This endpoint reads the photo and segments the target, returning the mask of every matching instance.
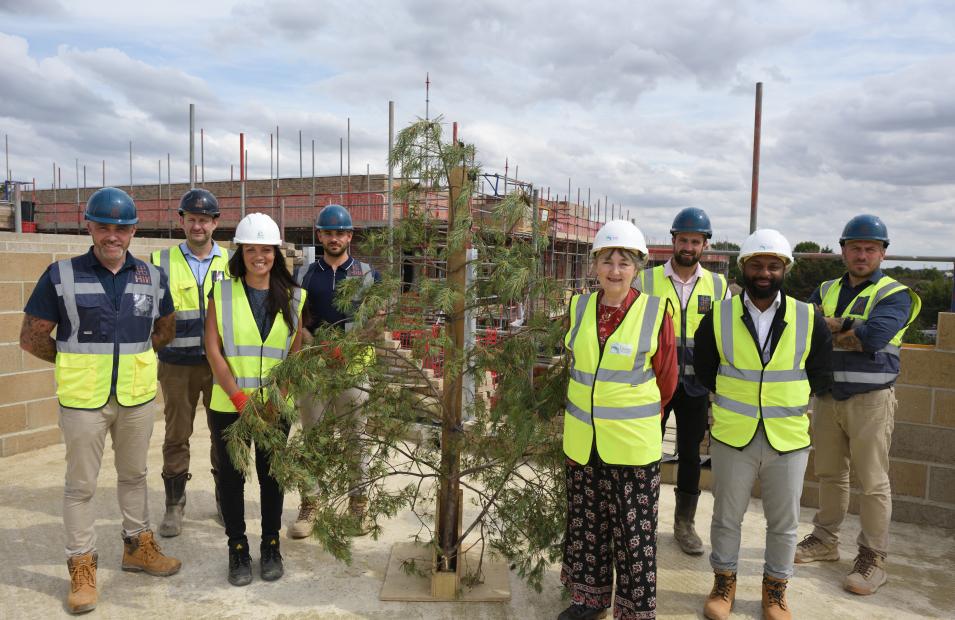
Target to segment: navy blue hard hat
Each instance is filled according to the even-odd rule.
[[[331,204],[324,207],[317,218],[315,227],[319,230],[352,230],[353,226],[352,219],[348,211],[343,206],[335,204]]]
[[[885,248],[889,246],[889,239],[886,225],[879,217],[869,214],[863,214],[853,217],[845,226],[839,241],[841,245],[850,240],[870,240],[883,242]]]
[[[710,220],[706,213],[701,209],[692,207],[688,207],[680,211],[674,219],[670,231],[672,235],[682,232],[685,233],[699,233],[704,235],[708,239],[712,237],[712,230]]]
[[[138,217],[134,201],[127,193],[120,189],[112,187],[107,187],[98,190],[91,195],[86,205],[85,216],[86,220],[102,223],[122,225],[132,225],[138,223]]]
[[[216,196],[209,191],[204,189],[197,188],[191,189],[182,196],[178,212],[181,216],[186,212],[200,214],[215,217],[220,216],[220,209]]]

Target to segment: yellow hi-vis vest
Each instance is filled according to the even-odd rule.
[[[621,323],[607,340],[602,351],[599,346],[597,323],[598,293],[573,296],[570,306],[571,324],[564,343],[571,356],[570,371],[564,420],[563,446],[566,456],[581,464],[588,463],[594,441],[600,458],[608,464],[625,465],[644,465],[658,461],[662,456],[662,437],[660,424],[661,398],[651,360],[657,349],[662,322],[666,313],[666,302],[660,298],[642,294],[634,301]]]
[[[810,446],[809,423],[807,413],[811,391],[805,367],[813,332],[813,307],[787,296],[783,296],[784,312],[784,328],[771,358],[764,366],[758,346],[741,318],[744,312],[743,295],[719,302],[713,309],[713,322],[716,344],[721,359],[716,381],[716,392],[712,408],[713,416],[712,437],[723,443],[737,448],[749,445],[762,419],[768,441],[778,452],[790,452]]]
[[[665,264],[640,272],[633,284],[634,288],[646,294],[662,297],[669,300],[676,313],[673,320],[678,356],[680,381],[691,396],[702,396],[708,394],[708,390],[696,382],[693,363],[694,335],[704,315],[710,312],[714,304],[722,300],[728,289],[726,280],[723,275],[701,268],[702,272],[695,282],[685,309],[681,307],[682,301],[672,281],[665,273]]]
[[[262,340],[241,281],[235,277],[218,282],[212,292],[215,303],[217,325],[222,341],[224,356],[238,387],[244,392],[251,395],[265,384],[271,370],[286,358],[299,325],[306,295],[303,289],[295,288],[292,293],[293,329],[289,330],[281,313],[276,315],[266,339]],[[236,412],[235,407],[222,387],[214,380],[210,405],[211,409],[221,412]]]
[[[883,349],[873,354],[833,347],[833,381],[841,383],[866,384],[871,385],[873,389],[891,384],[896,380],[900,367],[899,358],[903,335],[908,327],[917,316],[921,308],[921,301],[918,295],[908,287],[888,276],[883,276],[877,283],[871,284],[860,292],[846,307],[839,318],[855,318],[857,324],[868,319],[873,308],[884,299],[894,294],[905,292],[910,296],[912,303],[908,320]],[[842,284],[841,278],[824,282],[819,289],[823,312],[828,317],[835,317]]]
[[[146,262],[136,259],[137,269],[127,282],[117,311],[97,277],[79,258],[60,260],[52,266],[50,273],[69,326],[61,322],[57,327],[55,373],[58,401],[64,407],[82,409],[99,409],[108,402],[111,392],[114,362],[118,365],[115,392],[118,403],[126,408],[140,405],[154,399],[157,389],[157,359],[152,347],[151,336],[155,320],[159,315],[160,302],[165,294],[159,270]]]
[[[203,334],[208,296],[216,282],[229,277],[228,266],[228,251],[220,247],[221,254],[213,256],[202,284],[198,283],[194,274],[179,245],[170,248],[154,251],[151,256],[151,262],[161,268],[167,275],[176,313],[176,335],[173,341],[159,352],[159,357],[165,361],[176,361],[173,356],[204,356]]]

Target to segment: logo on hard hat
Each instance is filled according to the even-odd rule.
[[[120,217],[120,210],[119,206],[115,205],[111,208],[110,216],[114,219],[119,219]]]
[[[264,238],[264,234],[261,230],[257,232],[257,237],[258,239],[262,239]]]

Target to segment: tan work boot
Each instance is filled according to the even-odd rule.
[[[788,580],[778,579],[772,577],[764,574],[762,584],[762,606],[763,618],[766,620],[792,620],[792,614],[788,607],[785,595]]]
[[[356,519],[358,529],[355,535],[362,536],[368,534],[371,530],[373,525],[368,517],[367,510],[368,501],[367,496],[361,495],[349,497],[349,504],[348,508],[350,515]]]
[[[91,552],[86,554],[78,555],[68,558],[68,566],[71,582],[71,589],[67,599],[67,607],[69,612],[73,614],[79,614],[95,609],[97,602],[96,578],[97,554]]]
[[[884,568],[884,557],[869,548],[859,547],[858,555],[856,556],[853,569],[846,578],[843,585],[844,589],[850,592],[861,595],[872,595],[887,581],[887,574]]]
[[[122,570],[133,572],[143,572],[155,576],[169,576],[178,572],[182,563],[177,559],[164,555],[156,542],[152,530],[146,530],[135,536],[131,537],[124,537],[124,552],[122,562]]]
[[[315,497],[302,496],[297,519],[288,529],[288,536],[293,539],[300,539],[308,537],[312,534],[315,517],[315,512],[317,508],[317,503]]]
[[[714,584],[704,606],[704,616],[711,620],[726,620],[730,615],[735,599],[737,578],[735,573],[728,571],[714,571]]]
[[[797,544],[794,559],[795,563],[809,563],[817,561],[835,561],[839,560],[838,544],[829,544],[812,534],[808,534],[802,541]]]

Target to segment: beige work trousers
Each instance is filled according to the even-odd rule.
[[[95,492],[107,434],[111,437],[117,476],[117,496],[123,519],[123,536],[133,536],[148,529],[147,476],[147,454],[153,427],[153,416],[151,402],[135,407],[122,407],[112,395],[106,405],[98,410],[85,410],[60,407],[59,425],[64,436],[67,466],[65,480],[63,514],[66,537],[66,554],[70,556],[96,551],[95,516],[92,501]]]
[[[335,397],[323,401],[309,397],[304,397],[299,400],[300,418],[304,430],[309,430],[319,424],[324,417],[327,411],[331,411],[336,415],[351,415],[355,425],[363,428],[367,420],[362,409],[369,396],[367,390],[356,387],[346,389],[338,393]],[[358,484],[361,480],[366,480],[370,461],[370,454],[365,451],[362,456],[352,484],[353,488],[349,494],[355,496],[363,495],[364,491]],[[320,481],[312,491],[317,492]]]
[[[848,509],[850,494],[850,468],[861,488],[860,507],[861,530],[856,543],[884,556],[887,552],[892,507],[889,474],[889,453],[897,403],[893,387],[856,395],[841,401],[833,399],[831,395],[817,397],[812,423],[815,472],[819,480],[819,509],[814,519],[814,535],[829,544],[837,543],[839,530]]]
[[[165,434],[163,444],[163,473],[167,478],[190,472],[190,438],[193,433],[195,413],[201,393],[209,428],[208,420],[213,380],[209,364],[205,361],[197,365],[172,364],[159,361],[158,379],[162,389],[164,402]],[[217,471],[216,451],[210,448],[210,462],[213,472]]]

